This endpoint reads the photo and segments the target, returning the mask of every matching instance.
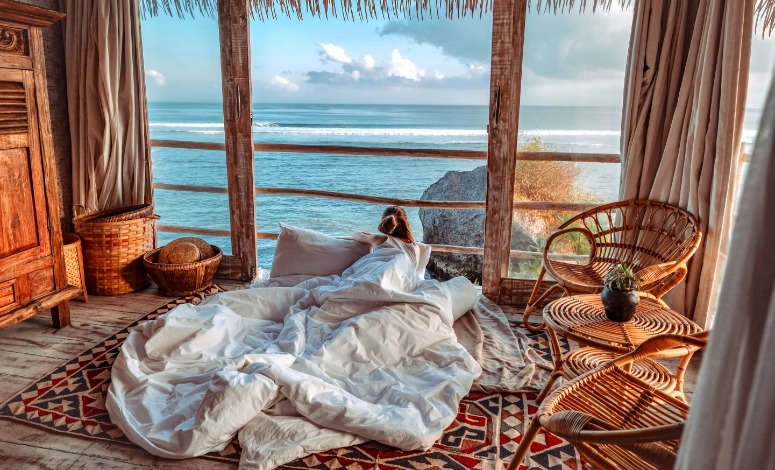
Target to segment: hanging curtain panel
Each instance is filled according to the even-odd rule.
[[[626,77],[621,143],[622,169],[621,199],[653,199],[680,206],[698,217],[705,239],[689,264],[689,273],[685,281],[664,298],[675,310],[682,311],[700,325],[710,326],[723,263],[725,233],[729,232],[733,198],[739,163],[747,87],[755,0],[643,0],[636,2]]]
[[[775,249],[775,218],[772,213],[775,202],[775,90],[771,86],[747,174],[735,223],[729,259],[720,294],[718,312],[709,344],[705,352],[687,424],[683,434],[676,469],[680,470],[775,469],[775,450],[772,445],[775,434],[775,378],[771,369],[775,361]]]
[[[60,0],[61,10],[66,13],[64,28],[69,113],[72,147],[73,183],[73,203],[83,205],[89,212],[142,204],[151,200],[150,171],[150,153],[146,120],[144,71],[138,2],[131,0]]]

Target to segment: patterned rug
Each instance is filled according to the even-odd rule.
[[[285,465],[284,469],[310,469],[331,470],[344,467],[349,470],[396,469],[460,469],[505,470],[520,440],[526,417],[536,413],[535,394],[518,394],[472,394],[461,401],[458,417],[429,451],[404,452],[373,442],[312,455]],[[99,344],[69,361],[10,399],[0,406],[0,418],[15,420],[43,427],[53,431],[89,438],[131,444],[121,431],[111,423],[104,404],[110,381],[110,369],[130,328],[163,314],[180,304],[201,302],[204,298],[223,290],[216,286],[205,292],[172,301],[129,325]],[[582,470],[582,461],[570,444],[542,430],[531,446],[531,467],[520,466],[520,470]],[[240,445],[235,439],[223,452],[205,455],[210,459],[239,463]],[[547,359],[551,359],[546,334],[542,333],[528,333],[532,346]],[[561,345],[566,352],[568,343],[561,339]],[[513,321],[512,328],[520,328]]]

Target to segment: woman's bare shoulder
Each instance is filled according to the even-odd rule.
[[[356,232],[353,236],[353,240],[368,244],[369,244],[375,247],[385,242],[388,237],[384,235],[376,234],[371,234],[364,232]]]

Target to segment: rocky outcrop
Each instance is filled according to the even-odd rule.
[[[423,228],[423,243],[474,247],[484,247],[485,210],[462,210],[420,209],[419,215]],[[482,166],[473,170],[463,172],[451,171],[427,189],[422,196],[422,200],[473,201],[486,201],[486,186],[487,174],[486,167]],[[432,277],[443,281],[458,276],[463,276],[474,282],[481,282],[483,257],[478,255],[469,255],[433,252],[427,269]],[[517,224],[512,225],[511,249],[526,250],[536,242]]]

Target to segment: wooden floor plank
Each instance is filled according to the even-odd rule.
[[[27,445],[16,444],[5,442],[0,437],[0,468],[16,469],[23,470],[29,469],[42,470],[65,470],[74,468],[76,462],[81,456],[77,453],[55,450]]]
[[[80,438],[54,432],[34,426],[30,426],[14,421],[2,420],[3,431],[0,435],[0,456],[5,449],[8,453],[7,458],[12,459],[13,466],[7,468],[70,468],[104,470],[108,469],[143,468],[166,469],[231,469],[236,468],[235,464],[198,458],[179,460],[158,458],[136,446]],[[54,457],[49,461],[29,458],[38,454],[50,454]],[[2,461],[0,461],[0,468],[5,468]]]
[[[4,402],[33,383],[35,379],[20,377],[13,375],[8,375],[0,373],[0,403]],[[0,426],[4,426],[3,422]]]

